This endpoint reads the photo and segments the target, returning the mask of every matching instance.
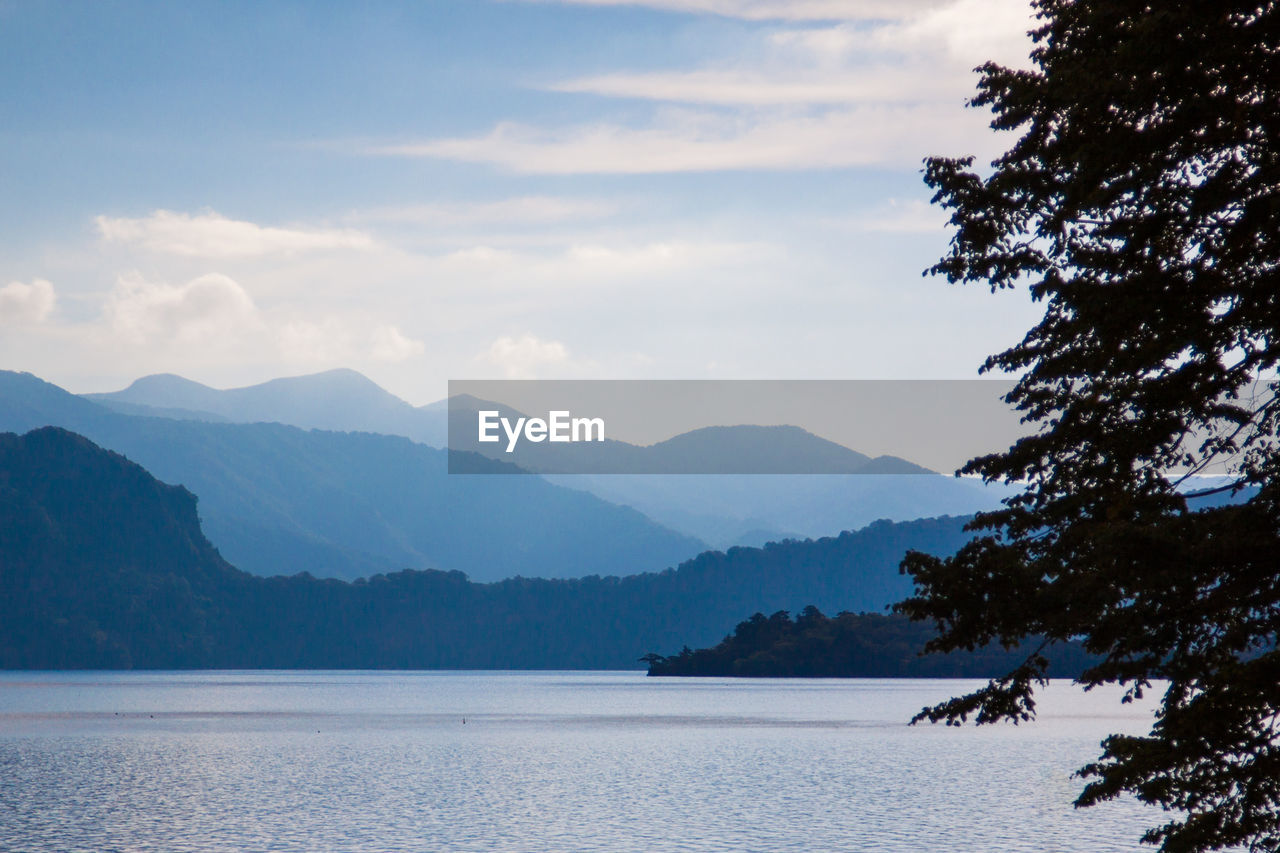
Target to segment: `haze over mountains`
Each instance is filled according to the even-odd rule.
[[[544,475],[549,481],[639,510],[661,525],[718,548],[791,537],[819,537],[862,526],[881,518],[896,520],[969,513],[995,507],[1009,489],[932,473],[898,457],[870,457],[792,426],[734,426],[697,429],[647,447],[610,440],[595,446],[578,445],[567,462],[563,445],[524,443],[510,456],[493,444],[472,444],[468,448],[532,471],[549,470],[646,471],[642,474],[585,473]],[[171,375],[145,376],[122,391],[84,396],[123,412],[239,422],[272,421],[307,428],[363,430],[399,435],[439,447],[445,446],[450,424],[467,436],[475,429],[474,412],[487,406],[512,419],[523,414],[499,403],[468,398],[413,407],[352,370],[336,370],[314,375],[279,379],[246,388],[219,390]],[[761,470],[841,472],[810,475],[789,473],[692,475],[673,471],[740,471],[744,456]]]
[[[215,406],[204,420],[175,417],[183,407],[155,406],[165,417],[115,412],[23,373],[0,372],[0,432],[0,452],[0,668],[244,667],[633,668],[641,654],[712,645],[750,612],[773,613],[769,625],[786,621],[778,611],[879,612],[912,589],[897,567],[907,550],[951,554],[970,536],[959,516],[857,525],[821,512],[852,488],[883,506],[919,499],[950,479],[934,476],[564,476],[555,480],[592,480],[595,490],[628,489],[635,503],[716,511],[744,506],[742,495],[769,488],[814,523],[831,523],[838,535],[716,551],[637,512],[478,455],[457,455],[482,476],[448,475],[447,452],[398,436],[216,419],[260,415],[320,416],[335,377],[299,385],[324,393],[265,394],[238,409],[178,379],[157,384],[190,392],[186,399],[150,400]],[[1008,662],[998,653],[919,661],[914,653],[929,630],[884,617],[836,620],[841,629],[810,638],[798,659],[786,640],[720,661],[734,672],[864,675],[986,675]],[[337,374],[354,391],[387,402],[359,376]],[[762,522],[807,521],[778,515],[776,500]],[[269,578],[241,572],[228,557]],[[392,401],[383,412],[406,412]]]
[[[758,474],[812,473],[833,474],[931,474],[935,472],[891,455],[873,458],[790,425],[713,425],[689,431],[645,447],[613,439],[587,444],[520,443],[514,452],[506,452],[506,441],[493,444],[474,441],[476,411],[489,408],[512,420],[528,415],[500,402],[481,400],[465,395],[415,408],[354,370],[338,369],[310,375],[275,379],[253,386],[220,390],[169,373],[142,377],[120,391],[82,395],[121,413],[236,423],[277,422],[309,429],[374,432],[402,436],[437,447],[447,446],[450,426],[455,433],[451,447],[486,455],[536,473],[584,473],[721,474],[742,472],[745,458]]]
[[[204,528],[225,557],[240,567],[263,576],[307,571],[320,576],[352,578],[403,568],[460,569],[479,581],[516,576],[571,577],[592,574],[622,574],[665,567],[706,549],[701,540],[666,529],[635,510],[528,475],[448,476],[446,452],[398,436],[307,430],[276,423],[217,423],[120,414],[23,373],[0,372],[0,431],[22,432],[47,425],[62,426],[131,458],[164,482],[183,485],[199,496]],[[480,457],[472,457],[477,469],[510,470]]]
[[[447,406],[450,449],[473,452],[518,465],[527,471],[546,474],[707,475],[744,474],[819,474],[824,475],[931,474],[935,472],[900,458],[886,455],[873,458],[793,425],[710,425],[693,429],[649,445],[637,445],[607,437],[603,440],[566,443],[511,441],[505,430],[529,415],[503,404],[461,395],[428,407],[434,411]],[[500,438],[495,442],[481,442],[478,437],[478,414],[485,410],[508,422],[489,433]]]
[[[550,482],[588,491],[604,499],[636,508],[658,523],[723,548],[735,545],[757,545],[788,538],[814,538],[849,529],[858,529],[881,519],[900,521],[949,515],[967,515],[997,506],[1007,487],[936,475],[545,475]]]

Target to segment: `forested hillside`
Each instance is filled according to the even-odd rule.
[[[47,427],[24,435],[0,435],[0,668],[151,667],[631,668],[645,651],[714,642],[744,614],[817,605],[828,610],[880,610],[906,590],[896,564],[908,548],[949,554],[965,539],[961,519],[947,518],[903,524],[880,523],[839,537],[706,553],[662,572],[559,580],[514,578],[494,583],[474,583],[460,572],[402,571],[350,582],[306,576],[261,578],[230,566],[200,533],[195,496],[181,487],[166,486],[126,459],[65,430]]]

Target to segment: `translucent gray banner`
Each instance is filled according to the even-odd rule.
[[[1005,450],[1026,428],[1002,399],[1012,386],[1009,381],[973,380],[454,380],[449,382],[448,439],[451,473],[627,474],[952,474],[974,456]]]

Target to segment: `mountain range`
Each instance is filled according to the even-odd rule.
[[[935,474],[906,460],[890,456],[871,457],[791,426],[717,426],[692,431],[646,447],[611,439],[598,446],[578,446],[568,458],[563,445],[523,443],[511,456],[495,445],[457,439],[475,433],[475,412],[486,407],[513,419],[523,414],[504,404],[463,396],[414,407],[352,370],[336,370],[307,376],[284,378],[244,388],[219,390],[168,374],[144,377],[121,391],[83,396],[120,412],[209,421],[271,421],[307,428],[363,430],[403,436],[440,448],[453,428],[455,444],[532,471],[593,471],[597,473],[543,474],[547,480],[642,512],[658,524],[716,548],[762,544],[773,539],[818,537],[866,525],[877,519],[904,520],[993,509],[1011,488]],[[722,473],[742,470],[745,457],[755,471],[822,471],[826,473]],[[221,531],[214,526],[209,533],[217,540]],[[695,470],[720,473],[674,473]]]
[[[745,612],[799,610],[809,603],[826,610],[879,610],[908,591],[896,565],[907,548],[949,554],[967,538],[962,519],[946,518],[899,524],[883,522],[835,537],[705,553],[666,570],[625,576],[471,582],[461,572],[401,571],[349,582],[306,576],[259,578],[233,568],[201,533],[194,495],[184,487],[162,484],[135,463],[64,429],[46,427],[20,435],[0,433],[0,668],[381,667],[412,668],[633,668],[643,652],[712,643]]]
[[[304,376],[280,378],[251,386],[221,390],[170,373],[144,376],[118,392],[83,394],[88,399],[123,414],[148,415],[190,420],[239,423],[276,422],[308,429],[370,432],[402,436],[439,448],[447,442],[447,421],[439,406],[415,407],[385,390],[353,369],[338,369]]]
[[[258,575],[301,573],[350,579],[403,568],[458,569],[479,581],[517,576],[570,577],[592,574],[623,574],[669,566],[707,548],[703,541],[665,528],[632,508],[609,503],[591,494],[553,484],[480,457],[465,457],[469,470],[501,472],[484,476],[449,476],[447,452],[397,436],[304,429],[277,423],[226,423],[121,414],[67,392],[28,374],[0,372],[0,430],[20,432],[47,425],[64,427],[131,458],[166,483],[181,484],[200,497],[200,515],[211,540],[230,561]]]

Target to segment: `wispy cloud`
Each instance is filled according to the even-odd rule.
[[[523,196],[482,202],[436,203],[368,209],[354,213],[351,218],[356,221],[454,228],[494,225],[542,225],[587,220],[596,220],[613,215],[619,208],[618,202],[601,199],[547,196]]]
[[[561,127],[504,120],[484,134],[371,146],[369,153],[489,164],[508,171],[537,174],[637,174],[731,170],[789,170],[877,166],[893,168],[915,167],[944,138],[948,148],[995,153],[985,117],[962,109],[973,88],[972,68],[989,57],[1012,65],[1025,61],[1029,43],[1025,33],[1034,23],[1026,0],[944,0],[934,3],[778,3],[719,0],[654,0],[643,5],[690,12],[711,12],[745,18],[796,21],[838,19],[834,25],[763,28],[737,59],[721,59],[717,65],[694,69],[622,71],[570,78],[544,86],[551,91],[658,102],[649,119],[637,122],[631,109],[622,118]],[[581,0],[599,5],[623,5],[612,0]]]
[[[938,5],[940,0],[525,0],[525,2],[555,2],[577,5],[608,7],[628,6],[691,14],[707,14],[757,21],[781,20],[790,21],[871,20],[898,18],[913,11]]]
[[[582,243],[570,245],[555,252],[525,252],[480,245],[457,250],[429,260],[429,265],[443,273],[466,274],[471,277],[496,276],[502,280],[521,283],[553,284],[558,290],[569,284],[585,283],[603,287],[615,287],[629,281],[651,281],[656,277],[693,273],[700,270],[725,269],[758,261],[775,253],[775,248],[763,244],[674,241],[633,244]]]
[[[404,156],[431,157],[490,164],[515,172],[541,174],[639,174],[752,169],[788,170],[879,165],[915,167],[925,152],[920,145],[929,139],[981,136],[982,121],[970,122],[968,134],[958,131],[956,118],[925,106],[878,105],[808,114],[730,115],[669,110],[648,127],[634,128],[613,123],[552,130],[505,122],[484,136],[448,139],[379,148],[376,153]]]
[[[140,218],[116,218],[99,215],[94,221],[103,240],[134,245],[158,253],[209,258],[246,258],[278,253],[290,254],[335,249],[369,249],[375,245],[373,238],[364,232],[346,229],[263,226],[249,221],[229,219],[215,212],[192,214],[157,209],[148,216]]]
[[[683,72],[621,73],[576,79],[553,84],[553,90],[660,101],[738,106],[786,106],[859,103],[890,103],[955,96],[958,88],[955,81],[902,68],[874,67],[833,73],[788,70],[780,73],[752,70],[704,70]]]
[[[990,58],[1009,65],[1025,64],[1029,43],[1025,33],[1034,23],[1026,0],[951,0],[924,8],[903,7],[901,18],[868,25],[839,24],[819,27],[791,27],[768,31],[763,55],[702,69],[607,73],[550,83],[549,90],[680,103],[734,106],[775,106],[897,104],[932,102],[956,109],[973,88],[972,68]]]

